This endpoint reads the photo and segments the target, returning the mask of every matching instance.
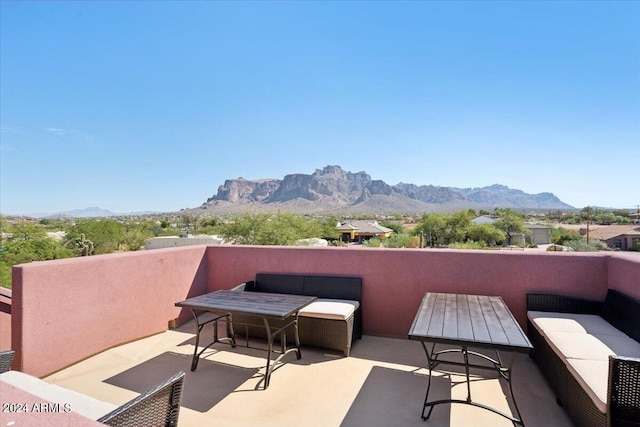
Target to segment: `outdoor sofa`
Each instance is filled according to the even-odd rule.
[[[610,288],[603,302],[550,294],[527,294],[527,325],[529,337],[534,347],[533,357],[554,391],[559,404],[563,406],[576,426],[585,427],[623,427],[640,426],[640,300]]]
[[[313,296],[319,297],[316,301],[299,311],[298,326],[301,345],[313,346],[341,351],[348,357],[354,340],[362,338],[362,279],[358,277],[264,273],[257,273],[254,281],[249,281],[234,287],[235,291],[280,293]],[[255,317],[235,313],[232,318],[234,333],[241,336],[263,338],[267,337],[264,326],[256,321]],[[269,322],[272,329],[277,329],[281,326],[276,322]]]

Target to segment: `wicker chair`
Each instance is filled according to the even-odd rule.
[[[0,373],[6,372],[10,370],[14,356],[15,352],[12,350],[6,350],[8,351],[4,351],[0,352]]]
[[[609,419],[608,425],[613,427],[618,426],[636,426],[640,425],[640,395],[639,391],[640,379],[640,359],[635,358],[617,357],[610,357],[609,370],[609,411],[608,415]]]
[[[162,426],[173,427],[177,426],[185,374],[184,372],[179,372],[154,388],[98,419],[98,421],[110,426],[128,427],[149,426]]]

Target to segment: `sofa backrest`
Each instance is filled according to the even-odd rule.
[[[609,289],[605,300],[602,312],[602,317],[608,322],[635,340],[640,342],[640,300],[612,289]]]
[[[270,273],[258,273],[252,286],[245,289],[260,292],[268,292],[294,294],[316,296],[320,298],[325,298],[355,300],[362,303],[362,279],[359,277],[337,276],[303,275],[297,275]]]
[[[304,276],[300,275],[274,274],[266,273],[258,273],[252,290],[259,292],[266,292],[290,294],[304,295]]]
[[[330,276],[305,276],[304,283],[304,294],[316,296],[319,298],[326,298],[350,300],[357,301],[362,303],[362,279],[358,277]]]
[[[319,298],[336,299],[344,299],[358,301],[361,307],[354,313],[353,340],[362,338],[363,329],[362,312],[362,278],[358,277],[340,276],[304,275],[269,273],[257,273],[255,281],[245,282],[244,291],[269,292],[315,296]]]

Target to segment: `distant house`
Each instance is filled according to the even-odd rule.
[[[145,247],[147,250],[158,249],[182,246],[201,245],[215,245],[223,243],[223,239],[217,236],[211,235],[200,235],[194,236],[187,234],[188,235],[174,236],[165,236],[150,238],[145,241]]]
[[[595,226],[589,230],[589,238],[597,239],[606,243],[611,248],[626,251],[634,249],[640,249],[640,227],[636,225],[613,225],[609,226]],[[581,228],[579,233],[586,236],[587,232],[586,228]]]
[[[376,220],[349,220],[347,221],[339,222],[335,228],[341,233],[341,240],[344,242],[356,242],[360,243],[374,237],[384,239],[390,236],[393,230],[379,225]]]
[[[538,245],[551,244],[551,232],[553,227],[548,225],[536,223],[525,223],[525,227],[529,230],[530,235],[526,237],[527,242]]]
[[[491,224],[500,218],[498,216],[490,215],[481,215],[481,216],[474,218],[471,222],[474,224]]]

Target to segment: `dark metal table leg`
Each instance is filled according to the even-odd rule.
[[[509,386],[509,390],[514,407],[517,415],[517,419],[512,420],[515,426],[518,424],[524,426],[517,402],[514,395],[512,385],[513,367],[517,354],[516,352],[512,352],[508,367],[506,368],[502,368],[504,371],[503,377],[507,382]],[[496,351],[497,358],[501,366],[504,366],[501,359],[498,351]]]
[[[263,316],[263,321],[265,328],[268,342],[266,371],[265,372],[265,389],[267,388],[270,382],[270,377],[277,365],[283,357],[293,351],[295,351],[297,359],[300,360],[301,358],[300,341],[297,327],[298,317],[298,313],[296,313],[294,320],[286,324],[276,331],[272,332],[269,326],[267,318]],[[286,345],[284,344],[280,355],[271,363],[271,355],[273,351],[273,341],[276,336],[281,336],[281,340],[286,340],[286,330],[293,326],[294,328],[294,332],[296,344],[296,347],[291,349],[286,349]]]
[[[197,367],[198,361],[198,349],[200,338],[200,333],[202,329],[202,327],[199,323],[198,317],[194,310],[191,310],[192,314],[193,314],[196,326],[196,342],[194,348],[194,352],[192,360],[191,369],[191,371],[195,371]]]
[[[201,324],[195,310],[191,309],[192,314],[194,318],[196,327],[196,340],[191,367],[191,371],[196,371],[198,364],[200,355],[215,343],[227,341],[234,348],[236,344],[232,326],[230,322],[230,313],[224,313],[202,323]],[[205,346],[198,352],[198,349],[200,342],[200,335],[204,327],[210,323],[214,323],[213,340],[211,343]],[[218,335],[218,319],[225,318],[227,330],[227,337],[219,338]]]
[[[467,349],[466,345],[462,347],[462,352],[464,359],[465,370],[467,387],[468,394],[467,398],[467,402],[471,403],[471,394],[470,385],[469,358]]]
[[[428,398],[430,390],[432,378],[432,373],[433,369],[437,364],[436,360],[432,360],[432,356],[434,353],[435,343],[432,345],[431,352],[429,351],[425,342],[421,341],[422,345],[427,357],[429,373],[427,390],[426,392],[421,416],[424,421],[429,418],[434,407],[434,405],[428,405]],[[431,406],[428,413],[425,417],[424,413],[427,406]]]
[[[300,342],[299,336],[298,321],[298,312],[296,312],[295,316],[294,327],[294,331],[296,346],[296,352],[297,360],[300,360],[302,356],[301,357]]]
[[[267,336],[268,347],[267,352],[267,360],[266,367],[264,385],[265,383],[265,389],[268,387],[271,373],[271,355],[273,347],[272,334],[266,317],[263,317],[263,320]]]
[[[435,352],[435,342],[431,347],[430,352],[425,342],[421,341],[422,345],[427,357],[429,372],[428,384],[422,410],[421,418],[426,421],[430,416],[435,406],[442,404],[460,403],[478,407],[485,409],[510,420],[516,426],[524,426],[521,414],[518,407],[513,393],[512,382],[512,369],[517,353],[512,352],[508,367],[504,365],[498,351],[496,351],[496,360],[493,359],[483,354],[468,350],[467,346],[462,346],[461,349],[448,349]],[[473,402],[471,398],[470,381],[470,368],[475,368],[496,371],[508,384],[511,397],[517,417],[507,414],[489,406],[481,403]],[[428,399],[432,380],[433,370],[439,363],[464,367],[468,394],[466,400],[454,399],[445,399],[430,402]],[[444,361],[438,359],[439,355],[453,352],[458,352],[462,353],[464,361],[463,363],[452,361]],[[469,361],[469,355],[477,356],[485,360],[490,362],[493,366],[471,364]],[[425,411],[428,406],[430,409],[425,417]]]

